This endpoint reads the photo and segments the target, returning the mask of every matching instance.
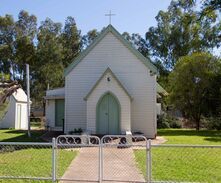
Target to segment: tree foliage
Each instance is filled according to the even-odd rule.
[[[219,32],[220,34],[221,23],[216,21],[218,16],[214,11],[200,19],[201,16],[199,11],[196,10],[196,6],[193,0],[188,1],[180,0],[172,0],[167,10],[168,11],[160,11],[156,17],[157,25],[156,27],[150,27],[146,35],[146,39],[153,56],[156,60],[160,60],[164,65],[167,69],[171,70],[175,65],[178,59],[183,56],[188,55],[194,52],[205,51],[211,51],[215,48],[219,47],[221,42],[218,36]]]
[[[63,81],[63,77],[62,77],[64,67],[62,62],[63,58],[62,51],[62,44],[60,40],[61,28],[62,27],[60,23],[56,23],[51,20],[52,19],[47,18],[45,21],[41,22],[37,36],[38,43],[36,51],[36,62],[34,68],[35,71],[33,75],[33,89],[32,87],[33,94],[38,92],[36,91],[46,91],[48,85],[53,88],[53,87],[57,87],[62,86]],[[38,95],[37,98],[39,98],[43,97],[44,93],[41,92],[39,97]],[[45,82],[40,82],[43,81]]]
[[[13,17],[10,15],[5,15],[5,17],[0,17],[0,64],[1,72],[5,73],[6,74],[11,74],[10,71],[10,67],[13,68],[14,68],[14,60],[15,56],[14,51],[14,42],[15,36],[14,21]]]
[[[82,42],[84,46],[84,48],[85,48],[91,44],[100,33],[97,29],[94,29],[88,32],[87,33],[87,34],[82,37]]]
[[[32,66],[34,65],[35,51],[36,51],[34,43],[35,36],[37,32],[37,20],[36,16],[32,15],[29,15],[29,13],[25,11],[21,11],[18,16],[18,20],[15,24],[15,38],[14,42],[15,58],[15,66],[13,72],[17,74],[13,77],[16,77],[13,79],[17,79],[22,85],[23,86],[25,86],[26,80],[26,74],[25,70],[26,68],[25,64],[29,64]]]
[[[122,35],[127,41],[131,43],[134,48],[138,50],[138,51],[146,57],[148,58],[150,55],[149,56],[149,51],[147,43],[145,39],[143,38],[142,37],[140,34],[136,33],[131,34],[131,36],[128,32],[124,32]]]
[[[213,15],[214,11],[217,11],[219,14],[221,11],[221,0],[205,0],[203,4],[202,10],[201,13],[201,17],[209,15],[212,13]]]
[[[221,84],[220,86],[221,78],[221,64],[220,60],[210,54],[206,53],[193,53],[192,55],[181,57],[178,61],[169,77],[170,89],[170,93],[169,98],[171,103],[178,109],[182,112],[184,116],[194,122],[198,131],[200,127],[200,120],[202,115],[208,115],[213,114],[218,115],[219,111],[216,109],[220,109],[221,105]]]
[[[31,92],[31,96],[35,99],[41,101],[48,86],[52,88],[63,86],[64,82],[63,74],[64,68],[68,66],[79,53],[82,48],[82,40],[80,32],[77,28],[74,18],[69,16],[67,19],[63,28],[61,23],[57,23],[48,18],[37,27],[37,17],[28,13],[27,11],[22,10],[18,15],[18,19],[16,22],[11,15],[0,16],[0,73],[9,74],[11,79],[16,80],[22,85],[22,88],[26,89],[26,79],[25,64],[30,64]]]
[[[72,61],[79,53],[80,52],[82,47],[81,34],[79,30],[77,28],[75,21],[73,17],[69,16],[66,20],[65,22],[64,29],[61,35],[63,50],[62,55],[63,53],[63,63],[64,67],[67,67]]]

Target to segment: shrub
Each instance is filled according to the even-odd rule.
[[[69,134],[80,134],[84,131],[80,128],[77,128],[79,129],[75,128],[74,131],[70,131]]]
[[[221,130],[221,117],[206,117],[208,118],[203,118],[202,120],[203,126],[209,130]]]
[[[165,113],[163,114],[158,116],[157,118],[157,122],[158,128],[182,128],[182,126],[181,121],[174,117]]]
[[[157,126],[159,129],[162,128],[170,128],[170,126],[168,122],[164,119],[165,115],[163,113],[162,115],[158,115],[157,118]]]

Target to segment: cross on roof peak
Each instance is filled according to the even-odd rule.
[[[112,16],[115,16],[117,14],[112,14],[111,10],[110,9],[109,14],[105,14],[105,16],[109,16],[109,24],[111,24],[111,20]]]

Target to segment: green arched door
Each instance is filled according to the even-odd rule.
[[[120,108],[118,100],[112,95],[112,94],[108,93],[102,97],[99,101],[97,107],[97,133],[100,134],[119,134],[119,126],[120,126],[119,122],[119,118]]]

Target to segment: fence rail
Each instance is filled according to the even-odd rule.
[[[75,181],[100,182],[104,181],[137,182],[146,182],[148,183],[157,182],[221,182],[221,145],[197,145],[175,144],[151,144],[151,140],[147,140],[146,137],[141,136],[115,135],[107,135],[100,138],[96,136],[88,136],[62,135],[48,143],[26,142],[0,142],[0,180],[17,179],[42,180],[47,182],[66,181]]]

